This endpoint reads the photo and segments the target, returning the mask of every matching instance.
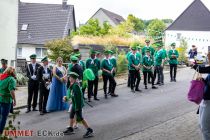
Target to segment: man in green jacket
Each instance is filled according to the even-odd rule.
[[[113,64],[111,63],[110,58],[110,54],[113,52],[109,50],[105,50],[107,51],[104,51],[104,54],[106,58],[102,61],[101,65],[102,73],[103,81],[104,85],[103,86],[105,98],[107,98],[107,82],[109,81],[110,84],[109,89],[110,94],[112,97],[116,97],[119,96],[115,94],[116,82],[114,78],[114,69],[115,69]]]
[[[99,101],[98,97],[97,99],[98,87],[98,81],[99,77],[98,76],[98,72],[100,69],[100,59],[99,61],[96,57],[96,51],[92,50],[90,52],[90,59],[89,57],[86,62],[86,66],[87,70],[88,68],[92,70],[95,76],[95,79],[92,81],[88,80],[88,102],[91,102],[91,96],[94,95],[94,100]],[[93,85],[94,87],[94,93],[93,90]]]
[[[174,82],[172,81],[176,82],[176,77],[177,67],[179,54],[177,50],[175,49],[176,45],[177,44],[173,43],[172,42],[171,47],[173,49],[169,50],[168,54],[170,67],[170,74],[171,82]]]
[[[154,79],[153,70],[152,70],[154,65],[154,61],[150,54],[150,50],[148,50],[150,49],[146,50],[146,55],[144,55],[142,63],[143,67],[144,82],[145,88],[146,90],[147,88],[147,76],[150,76],[152,79],[152,89],[156,89],[157,87],[154,86]]]
[[[70,76],[69,81],[70,79],[70,86],[68,90],[67,96],[64,96],[63,99],[65,103],[71,99],[72,103],[72,107],[70,113],[70,127],[67,128],[63,133],[66,135],[74,134],[74,133],[73,125],[75,116],[76,114],[76,118],[77,122],[81,122],[87,130],[85,134],[82,136],[85,138],[92,137],[93,135],[93,129],[88,125],[86,120],[83,117],[82,113],[82,109],[84,106],[83,94],[81,90],[80,85],[78,82],[76,82],[79,76],[78,74],[74,72],[70,72],[69,74]]]
[[[132,46],[131,48],[132,52],[129,56],[128,60],[129,62],[129,72],[131,80],[131,90],[134,94],[136,90],[137,91],[141,92],[140,88],[139,90],[140,79],[141,81],[140,72],[141,62],[140,58],[136,55],[137,47],[138,46]],[[134,89],[135,86],[135,91]],[[137,82],[136,80],[137,78]]]
[[[4,59],[1,59],[1,62],[2,68],[0,68],[0,74],[4,72],[6,69],[7,68],[7,64],[8,60]]]
[[[161,86],[162,85],[164,84],[164,81],[163,68],[165,60],[165,55],[162,49],[161,50],[162,46],[161,44],[157,44],[157,50],[154,57],[155,61],[155,71],[157,72],[158,76],[158,80],[157,84]]]

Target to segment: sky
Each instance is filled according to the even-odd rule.
[[[165,19],[167,18],[175,20],[194,0],[68,0],[68,4],[74,5],[77,25],[85,23],[99,8],[103,8],[118,14],[122,16],[126,19],[129,14],[132,14],[137,17],[145,20],[157,18],[161,19]],[[23,2],[42,3],[46,3],[61,4],[63,0],[20,0]],[[210,8],[210,0],[200,0],[207,6],[209,10]]]

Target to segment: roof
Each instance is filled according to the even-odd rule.
[[[71,32],[76,30],[75,18],[74,7],[73,5],[65,5],[65,7],[64,8],[62,4],[51,4],[29,3],[24,3],[20,2],[19,4],[18,31],[18,43],[31,44],[44,44],[48,41],[55,39],[58,39],[66,37],[69,33],[69,28]],[[22,30],[20,29],[24,29],[23,25],[28,25],[24,28],[28,30]]]
[[[205,6],[201,0],[194,0],[182,14],[165,30],[176,30],[193,31],[210,31],[210,13],[209,9]]]
[[[126,20],[121,16],[117,14],[107,10],[103,8],[100,8],[90,19],[91,19],[95,16],[94,15],[97,15],[95,14],[99,12],[98,11],[102,10],[110,19],[111,20],[117,25]]]

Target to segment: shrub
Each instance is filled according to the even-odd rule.
[[[16,75],[17,81],[17,85],[21,86],[26,85],[26,84],[28,80],[27,76],[26,78],[22,73],[17,73]]]
[[[118,56],[117,61],[117,74],[125,73],[128,69],[128,63],[126,57],[126,55],[124,51],[121,51]]]

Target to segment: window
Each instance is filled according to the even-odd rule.
[[[17,48],[17,56],[18,58],[22,58],[22,48]]]
[[[177,40],[180,40],[181,38],[181,33],[177,33]]]
[[[45,48],[36,48],[36,52],[37,58],[42,58],[46,56],[47,54],[47,49]]]
[[[21,31],[26,31],[28,27],[28,24],[23,24],[21,28]]]

